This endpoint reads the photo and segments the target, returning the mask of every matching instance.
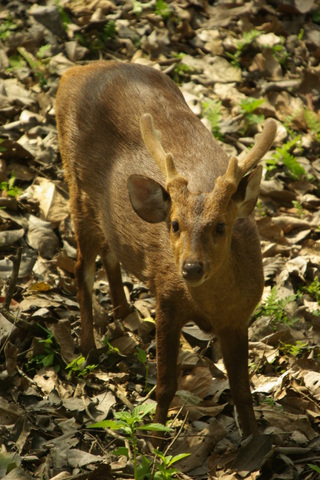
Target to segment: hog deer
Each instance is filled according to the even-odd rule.
[[[165,423],[169,407],[177,387],[177,361],[180,331],[186,322],[193,321],[204,331],[214,333],[219,339],[232,393],[244,435],[256,434],[258,430],[254,413],[248,374],[248,319],[260,299],[264,283],[259,239],[252,212],[257,201],[262,169],[258,163],[271,146],[277,130],[274,120],[267,120],[262,134],[249,154],[241,161],[234,157],[229,159],[204,125],[188,107],[178,87],[164,74],[150,67],[111,61],[99,61],[85,66],[73,67],[62,76],[56,99],[56,113],[61,155],[70,193],[70,207],[76,235],[78,254],[75,270],[81,316],[81,351],[86,354],[95,347],[92,313],[92,289],[94,280],[96,255],[100,254],[107,274],[115,316],[122,319],[131,311],[122,286],[120,264],[149,286],[156,299],[157,403],[155,422]]]

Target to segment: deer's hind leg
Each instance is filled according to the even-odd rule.
[[[77,244],[77,260],[75,266],[75,278],[77,286],[77,296],[80,308],[81,326],[80,349],[83,355],[87,355],[89,351],[95,348],[95,343],[93,329],[92,294],[96,267],[95,262],[99,249],[99,237],[97,234],[97,229],[94,222],[92,213],[85,200],[85,197],[79,193],[75,195],[70,195],[71,207],[71,212],[77,212],[73,217],[73,221]]]
[[[102,262],[106,272],[109,283],[110,293],[112,301],[114,313],[115,318],[124,319],[132,310],[132,308],[128,302],[125,294],[122,281],[121,270],[119,262],[116,256],[111,250],[108,245],[106,241],[105,241],[100,250]]]

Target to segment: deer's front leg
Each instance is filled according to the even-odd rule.
[[[156,338],[157,360],[157,383],[156,392],[157,406],[156,410],[155,421],[159,423],[165,424],[167,419],[168,410],[177,388],[177,361],[178,357],[180,333],[181,327],[174,313],[174,308],[170,303],[164,302],[158,302],[156,314]]]
[[[248,330],[245,324],[245,328],[237,329],[230,331],[225,331],[219,335],[221,348],[224,362],[227,370],[232,397],[238,412],[244,436],[254,435],[258,434],[258,428],[254,413],[252,397],[250,387],[248,368]]]

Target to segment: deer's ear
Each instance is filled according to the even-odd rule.
[[[138,215],[144,220],[150,223],[158,223],[166,220],[170,211],[171,201],[169,194],[159,183],[151,179],[141,175],[131,175],[128,179],[127,184],[130,200],[133,208]]]
[[[233,199],[237,205],[238,209],[237,218],[245,218],[251,214],[256,204],[258,198],[261,180],[262,174],[262,166],[258,165],[252,173],[244,177],[240,182],[238,188],[236,192],[233,196]]]

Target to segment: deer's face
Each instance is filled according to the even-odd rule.
[[[179,274],[187,284],[194,287],[203,284],[223,266],[227,264],[230,257],[230,247],[233,227],[236,216],[236,209],[232,204],[221,207],[212,194],[204,193],[191,193],[185,188],[172,195],[169,223],[171,246]]]
[[[259,168],[250,175],[246,177],[234,188],[224,181],[220,182],[218,178],[213,192],[205,193],[193,193],[188,190],[187,182],[184,178],[180,177],[172,181],[167,190],[152,179],[138,175],[132,175],[128,180],[129,195],[133,208],[139,216],[147,222],[156,223],[164,221],[168,224],[172,251],[179,274],[189,286],[195,287],[201,285],[213,275],[218,273],[221,267],[228,264],[230,257],[230,252],[233,227],[237,218],[243,218],[251,213],[255,205],[258,193],[261,175],[261,169]]]

